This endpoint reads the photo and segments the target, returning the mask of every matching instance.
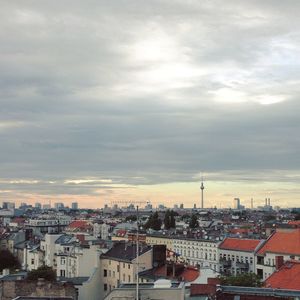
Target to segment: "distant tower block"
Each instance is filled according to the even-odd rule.
[[[251,209],[253,209],[253,198],[251,198]]]
[[[201,209],[205,208],[204,207],[204,190],[203,177],[202,179],[200,188],[201,190]]]

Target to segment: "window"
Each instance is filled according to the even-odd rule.
[[[128,275],[128,282],[130,282],[130,275]]]
[[[107,270],[105,268],[104,271],[103,276],[106,277],[107,277]]]
[[[113,277],[115,277],[115,271],[113,271]]]
[[[65,270],[60,270],[60,275],[61,277],[65,277]]]
[[[130,269],[130,264],[128,264],[128,269]]]
[[[31,263],[33,266],[34,262],[34,258],[31,259]]]
[[[109,265],[111,265],[111,260],[109,260]]]
[[[125,282],[125,274],[123,274],[123,282]]]
[[[104,284],[104,291],[107,291],[107,284]]]
[[[117,272],[120,272],[120,267],[121,266],[117,265]]]
[[[125,263],[123,263],[123,268],[125,268]]]

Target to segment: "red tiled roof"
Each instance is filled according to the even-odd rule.
[[[293,221],[289,221],[288,223],[289,225],[293,225],[300,226],[300,220],[295,220]]]
[[[12,223],[13,222],[20,224],[25,222],[25,218],[20,217],[16,217],[12,219]]]
[[[116,231],[116,236],[119,237],[125,237],[127,233],[127,231],[122,229],[120,229]]]
[[[185,268],[184,269],[184,270],[181,275],[181,276],[185,282],[191,282],[195,280],[199,277],[200,273],[198,269],[193,267],[189,267],[189,266]]]
[[[290,289],[293,290],[300,290],[300,262],[298,261],[288,261],[277,271],[273,273],[270,277],[268,277],[264,284],[265,287],[270,288]]]
[[[76,220],[72,222],[71,222],[68,227],[71,228],[87,228],[92,226],[90,225],[89,225],[87,221],[83,220]]]
[[[191,284],[190,291],[190,296],[207,295],[214,295],[216,292],[216,287],[215,285],[203,284]]]
[[[245,239],[231,238],[227,238],[220,244],[219,248],[222,249],[232,250],[241,251],[247,251],[249,252],[254,251],[259,244],[260,242],[260,240],[250,239]]]
[[[267,252],[269,252],[283,254],[292,254],[299,255],[300,253],[300,229],[297,229],[290,232],[275,232],[266,242],[260,249],[257,253],[263,255]]]

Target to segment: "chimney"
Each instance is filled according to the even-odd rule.
[[[269,199],[265,198],[265,206],[269,205],[268,204],[268,200]]]
[[[175,278],[176,272],[176,265],[173,261],[172,263],[172,277]]]
[[[280,269],[283,265],[284,264],[284,260],[283,256],[276,256],[275,258],[275,262],[276,270]]]
[[[270,198],[268,198],[268,205],[271,206]]]

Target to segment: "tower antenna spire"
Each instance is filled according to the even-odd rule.
[[[203,180],[203,176],[202,174],[201,181],[201,187],[200,185],[201,193],[201,209],[204,209],[204,185]]]

